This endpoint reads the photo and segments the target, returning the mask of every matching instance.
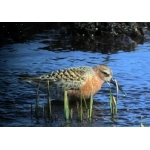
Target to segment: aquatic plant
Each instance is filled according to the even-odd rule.
[[[51,105],[50,92],[50,84],[48,79],[47,82],[47,88],[48,100],[47,98],[48,102],[48,109],[49,117],[52,118],[52,110]]]
[[[69,119],[69,103],[68,99],[67,90],[64,90],[64,112],[66,121],[70,120]]]
[[[110,106],[111,114],[113,115],[117,114],[117,104],[118,96],[118,92],[120,87],[118,85],[117,80],[114,80],[114,82],[116,86],[116,99],[115,97],[112,93],[111,91],[111,87],[109,83],[110,98]]]
[[[111,87],[110,89],[110,104],[111,114],[114,115],[117,113],[117,103],[116,99],[112,93],[111,91]]]
[[[84,120],[83,119],[83,107],[82,102],[83,100],[81,95],[80,100],[80,121]],[[82,96],[82,93],[81,94]]]
[[[43,117],[46,121],[46,116],[45,107],[45,103],[43,103]]]
[[[79,102],[77,100],[76,102],[77,114],[77,119],[78,119],[80,115],[79,106]]]
[[[70,118],[73,119],[74,112],[72,107],[70,110]]]
[[[90,99],[89,112],[89,119],[91,122],[92,115],[93,103],[93,97],[91,93]]]

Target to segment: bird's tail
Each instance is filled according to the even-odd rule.
[[[28,77],[20,77],[17,79],[22,80],[28,80],[30,78]]]
[[[41,78],[41,76],[34,76],[24,75],[20,75],[18,79],[21,81],[24,81],[30,83],[35,82],[39,83],[40,82],[44,83],[47,82],[48,79],[46,78]],[[50,82],[51,82],[51,81],[50,80]]]
[[[19,79],[18,77],[19,81],[22,81],[30,84],[35,86],[39,86],[40,82],[41,84],[41,79],[39,79],[39,78],[35,76],[21,75],[20,77],[19,75]]]
[[[25,75],[20,75],[18,79],[21,81],[24,81],[29,83],[38,82],[39,82],[40,79],[36,78],[38,77]]]
[[[20,75],[18,79],[24,81],[32,80],[33,77],[31,76],[24,75]]]

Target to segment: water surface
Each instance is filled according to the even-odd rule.
[[[93,66],[99,64],[107,64],[113,71],[114,76],[127,94],[125,98],[120,91],[118,103],[118,114],[113,119],[110,113],[109,100],[109,89],[106,83],[99,92],[94,96],[93,121],[90,123],[84,120],[82,123],[77,121],[75,117],[68,126],[136,126],[140,126],[141,123],[146,126],[150,126],[150,80],[149,76],[150,52],[150,43],[148,39],[144,44],[140,44],[132,51],[124,52],[121,48],[117,53],[102,54],[98,52],[93,52],[88,48],[86,52],[79,49],[72,49],[68,43],[67,38],[64,38],[64,43],[67,43],[65,48],[60,47],[48,49],[47,48],[50,44],[56,40],[58,35],[49,32],[35,35],[33,39],[23,43],[14,43],[1,46],[0,51],[0,81],[1,85],[0,92],[0,126],[66,126],[63,113],[63,103],[54,103],[53,110],[54,114],[58,116],[58,119],[51,121],[45,121],[41,116],[38,121],[37,121],[31,112],[31,105],[34,106],[36,94],[36,89],[30,85],[19,81],[18,76],[23,74],[36,75],[40,75],[59,69],[77,66]],[[40,103],[41,107],[46,101],[45,96],[41,92]],[[113,92],[116,92],[114,88]]]

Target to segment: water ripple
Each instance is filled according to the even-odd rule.
[[[22,74],[38,75],[46,73],[58,69],[76,66],[80,66],[84,65],[93,66],[99,64],[106,64],[112,68],[114,77],[118,80],[118,82],[127,94],[125,98],[120,92],[118,103],[118,112],[116,117],[112,118],[110,114],[109,101],[109,97],[108,86],[105,84],[99,92],[95,95],[94,108],[94,113],[93,117],[95,120],[90,125],[86,122],[83,123],[82,126],[140,126],[140,122],[145,123],[149,126],[150,122],[150,85],[149,70],[150,58],[149,60],[150,52],[149,50],[150,44],[148,41],[142,45],[138,45],[134,51],[130,52],[126,52],[120,51],[114,54],[102,54],[98,52],[83,51],[77,50],[69,51],[70,46],[63,52],[61,48],[54,51],[50,51],[41,49],[45,46],[46,48],[46,42],[42,42],[41,35],[37,35],[34,40],[26,43],[7,44],[0,48],[0,67],[1,65],[0,76],[1,87],[0,92],[0,111],[1,117],[0,122],[0,126],[64,126],[63,108],[63,104],[59,104],[54,108],[58,107],[55,111],[59,116],[58,120],[51,123],[47,122],[44,122],[41,117],[38,122],[33,118],[31,120],[31,105],[35,104],[36,91],[35,88],[27,84],[18,81],[18,76]],[[57,36],[51,38],[48,36],[43,35],[45,41],[53,41]],[[74,120],[70,126],[81,126],[81,123]],[[41,104],[46,101],[43,95],[42,97]],[[117,91],[113,90],[114,94]]]

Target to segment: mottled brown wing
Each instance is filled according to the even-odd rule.
[[[54,87],[55,88],[60,87],[66,89],[80,89],[81,86],[85,84],[86,80],[88,77],[89,76],[93,75],[93,69],[90,67],[84,66],[82,67],[77,67],[71,68],[60,70],[55,71],[50,73],[51,74],[44,75],[37,77],[30,78],[30,80],[34,81],[35,82],[40,82],[40,84],[45,84],[46,86],[48,79],[50,82],[50,86]]]

